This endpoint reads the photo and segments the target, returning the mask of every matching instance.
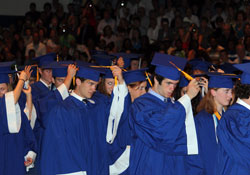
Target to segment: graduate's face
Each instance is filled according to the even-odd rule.
[[[86,79],[88,80],[82,81],[79,85],[79,95],[84,98],[91,98],[95,92],[96,90],[96,88],[98,84],[98,82],[92,80]]]
[[[0,98],[2,98],[4,94],[8,92],[8,87],[6,83],[1,83],[0,86]]]
[[[39,67],[39,73],[41,74],[41,78],[45,83],[49,85],[50,84],[52,83],[52,69],[40,69]]]
[[[180,80],[173,80],[166,78],[161,82],[161,84],[159,84],[159,83],[155,78],[155,87],[154,89],[157,93],[166,98],[168,98],[172,97],[172,95],[179,81]]]
[[[57,88],[61,85],[62,85],[65,79],[65,77],[57,77],[54,79],[55,81],[54,83],[56,87]]]
[[[211,92],[214,98],[216,106],[217,105],[223,106],[227,106],[229,105],[232,98],[232,89],[226,88],[220,88],[216,90],[213,90],[212,88]]]
[[[114,87],[115,81],[113,78],[106,78],[105,81],[105,87],[106,91],[110,96],[112,92]]]
[[[132,101],[133,101],[137,98],[146,93],[147,82],[145,81],[141,83],[134,87],[132,87],[128,86],[128,89],[131,96]]]

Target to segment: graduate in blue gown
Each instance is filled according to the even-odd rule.
[[[108,156],[106,138],[108,111],[105,104],[97,103],[91,99],[96,89],[95,89],[99,81],[99,72],[93,69],[81,66],[76,76],[76,87],[69,97],[64,100],[63,102],[52,109],[48,117],[48,124],[45,131],[42,150],[41,165],[42,174],[68,174],[72,173],[85,174],[108,174]]]
[[[47,117],[50,110],[58,103],[59,103],[65,99],[69,96],[69,91],[68,93],[73,77],[75,76],[76,72],[77,69],[75,65],[71,64],[64,64],[64,62],[55,62],[51,65],[52,67],[53,81],[55,86],[54,90],[49,92],[46,96],[38,100],[40,116],[42,123],[45,129],[46,127]]]
[[[249,135],[250,125],[250,73],[249,69],[250,67],[250,63],[234,65],[237,69],[241,70],[243,73],[241,77],[240,83],[236,85],[235,90],[235,94],[238,98],[236,103],[229,108],[224,114],[217,128],[218,146],[218,157],[216,165],[216,175],[241,175],[250,174],[250,133]]]
[[[202,170],[203,174],[210,175],[215,175],[215,168],[217,161],[218,141],[217,134],[216,130],[219,123],[220,118],[224,112],[224,107],[227,107],[230,103],[232,98],[232,94],[233,82],[232,80],[233,76],[225,75],[217,73],[211,73],[207,75],[209,75],[208,92],[205,96],[201,101],[197,108],[198,113],[195,117],[195,121],[198,139],[199,151],[199,158],[197,158],[197,164]],[[218,112],[219,115],[215,116],[215,112]]]
[[[129,174],[128,170],[129,164],[130,146],[131,142],[131,136],[128,116],[129,118],[129,112],[131,105],[132,102],[137,98],[142,95],[146,93],[146,89],[147,85],[145,73],[146,69],[139,69],[137,70],[124,72],[123,75],[125,81],[127,85],[129,93],[129,97],[126,97],[125,101],[124,102],[124,107],[122,115],[118,127],[116,136],[110,147],[110,153],[111,161],[110,170],[110,174],[124,174],[128,175]]]
[[[4,68],[0,66],[1,67],[0,74],[0,90],[1,88],[0,97],[0,126],[0,163],[1,165],[0,170],[0,174],[22,175],[26,174],[26,169],[33,165],[35,159],[36,153],[36,142],[28,119],[30,116],[32,110],[31,91],[30,87],[24,91],[27,96],[27,110],[24,114],[24,108],[20,108],[18,101],[25,81],[29,78],[30,74],[30,67],[25,69],[25,71],[22,71],[19,77],[19,80],[14,91],[8,92],[9,75],[7,74],[12,71],[4,72]]]
[[[191,99],[196,96],[200,89],[196,80],[194,79],[189,83],[187,93],[177,101],[173,101],[171,97],[180,77],[180,72],[168,62],[171,61],[183,70],[186,63],[185,59],[164,54],[156,53],[151,64],[156,65],[154,80],[154,84],[152,88],[149,92],[136,99],[132,105],[129,118],[129,123],[131,128],[132,136],[130,155],[130,162],[129,173],[134,175],[139,174],[148,175],[146,174],[171,175],[187,175],[185,167],[184,156],[189,155],[198,154],[198,147],[194,121],[191,104]]]

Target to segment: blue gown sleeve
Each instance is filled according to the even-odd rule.
[[[132,137],[137,137],[149,147],[154,149],[158,151],[164,152],[170,155],[187,155],[187,148],[185,128],[185,110],[183,106],[178,102],[174,104],[170,104],[163,109],[155,104],[156,105],[149,104],[145,101],[141,100],[139,101],[135,101],[132,105],[131,112],[129,118],[130,125],[133,133],[136,134]]]

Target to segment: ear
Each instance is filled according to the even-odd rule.
[[[76,85],[79,86],[81,85],[81,80],[78,78],[76,78]]]
[[[159,84],[158,80],[154,77],[154,85],[158,86]]]
[[[42,72],[42,69],[40,68],[38,68],[38,70],[41,76]]]
[[[213,89],[209,90],[211,91],[211,94],[213,97],[217,95],[216,94],[217,91]]]

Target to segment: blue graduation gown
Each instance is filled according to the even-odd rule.
[[[220,123],[217,128],[217,134],[219,142],[218,147],[218,158],[216,166],[216,175],[245,175],[250,174],[250,116],[250,110],[245,107],[241,105],[236,103],[229,108],[225,113],[220,121]]]
[[[1,98],[0,101],[1,110],[0,115],[1,124],[0,129],[0,165],[1,163],[0,174],[3,175],[25,175],[26,173],[26,168],[24,165],[24,160],[25,162],[24,156],[30,151],[37,152],[37,147],[35,139],[33,133],[26,115],[24,113],[22,107],[21,110],[21,125],[20,129],[18,133],[9,133],[7,123],[6,111],[4,98]]]
[[[156,97],[148,93],[135,100],[131,107],[129,119],[132,134],[132,138],[130,156],[130,174],[135,175],[150,175],[154,174],[161,175],[183,175],[187,174],[185,168],[184,156],[187,155],[187,139],[185,129],[185,120],[186,114],[185,109],[179,102],[171,103],[165,103]]]
[[[61,104],[54,107],[50,112],[48,116],[48,124],[44,134],[41,158],[41,175],[52,175],[85,171],[89,170],[87,165],[90,147],[92,144],[88,143],[89,137],[89,125],[88,120],[86,120],[88,113],[88,109],[85,104],[74,97],[70,96],[61,103]]]
[[[201,166],[204,170],[204,174],[211,175],[215,175],[215,168],[217,157],[218,145],[216,140],[216,136],[214,122],[213,116],[205,111],[204,109],[195,116],[195,121],[197,133],[199,150],[199,156],[200,156],[197,160],[197,166]]]
[[[51,91],[40,81],[37,82],[31,85],[32,91],[32,100],[34,105],[36,109],[37,117],[34,128],[33,129],[34,134],[36,139],[38,143],[38,148],[40,151],[40,145],[39,141],[41,140],[42,135],[41,130],[45,129],[44,128],[44,126],[42,124],[42,120],[40,114],[39,99],[40,99],[47,96]]]

